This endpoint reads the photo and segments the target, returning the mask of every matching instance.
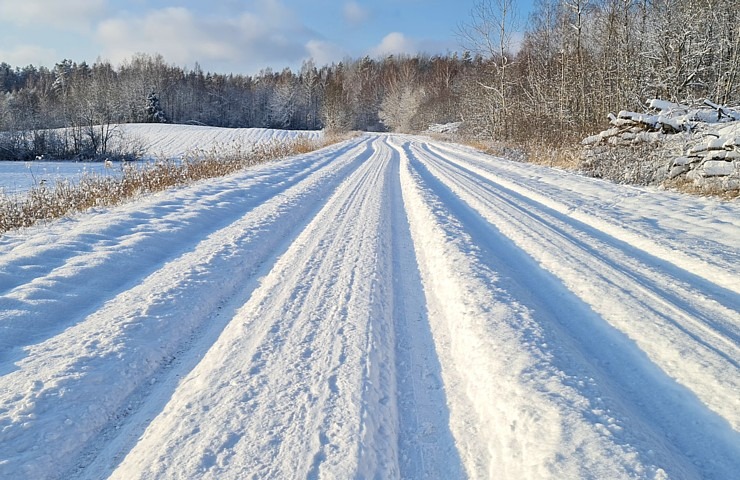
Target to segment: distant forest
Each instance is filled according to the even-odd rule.
[[[522,36],[521,24],[513,15],[517,4],[512,0],[487,0],[476,3],[468,24],[459,28],[464,53],[350,59],[322,67],[307,60],[299,70],[261,71],[255,75],[221,74],[171,65],[161,56],[139,54],[118,66],[101,59],[92,64],[63,59],[52,68],[0,64],[0,131],[9,132],[133,122],[173,122],[228,127],[263,127],[296,129],[421,131],[433,123],[462,122],[463,131],[471,136],[520,141],[533,138],[550,142],[576,138],[604,126],[608,113],[624,109],[641,110],[650,97],[685,102],[708,98],[719,104],[740,104],[740,9],[736,0],[538,0]]]

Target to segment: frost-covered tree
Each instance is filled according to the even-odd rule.
[[[379,118],[387,127],[393,131],[406,133],[415,130],[414,120],[422,103],[424,93],[423,89],[409,85],[396,84],[387,90],[379,111]]]
[[[344,78],[343,65],[339,64],[335,70],[328,73],[323,103],[321,111],[322,122],[325,130],[329,132],[345,132],[350,130],[353,125],[353,118],[351,112],[350,104],[347,93],[345,89]]]
[[[167,119],[163,110],[160,104],[160,99],[156,92],[150,92],[147,96],[146,100],[145,111],[146,123],[167,123]]]
[[[469,24],[462,32],[471,51],[432,58],[423,55],[352,59],[319,68],[308,60],[298,72],[265,69],[253,75],[205,72],[197,64],[189,69],[167,64],[161,55],[138,54],[116,67],[100,61],[92,65],[63,60],[51,69],[30,67],[18,68],[0,62],[0,93],[5,97],[0,130],[70,127],[77,132],[74,148],[83,148],[84,130],[93,124],[154,121],[236,127],[269,127],[337,130],[386,128],[406,131],[425,128],[432,123],[463,121],[463,130],[473,135],[515,140],[564,141],[602,128],[609,112],[643,109],[650,98],[661,97],[682,102],[712,100],[720,104],[740,104],[740,11],[735,0],[537,0],[525,30],[515,22],[516,0],[476,0]],[[144,101],[151,92],[157,92],[157,100]]]
[[[379,126],[378,110],[382,97],[382,82],[379,78],[381,66],[374,60],[366,56],[361,59],[349,62],[346,66],[345,75],[346,88],[354,122],[354,128],[360,130],[377,130]]]
[[[297,123],[304,125],[308,129],[316,129],[320,128],[320,115],[321,99],[323,94],[321,77],[312,59],[303,62],[298,79],[299,88],[297,94]]]
[[[299,87],[297,79],[287,68],[278,77],[268,104],[268,109],[269,127],[285,129],[292,127],[293,117],[297,109],[297,101],[299,98]]]

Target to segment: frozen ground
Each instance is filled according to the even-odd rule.
[[[730,479],[740,468],[740,205],[606,183],[536,166],[495,159],[462,147],[406,136],[369,135],[320,151],[144,198],[125,206],[75,217],[0,238],[0,477],[11,479],[263,478]]]

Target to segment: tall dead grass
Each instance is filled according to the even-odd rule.
[[[684,176],[666,180],[662,183],[662,187],[670,190],[693,195],[702,196],[715,197],[722,200],[731,201],[740,200],[740,187],[736,186],[725,186],[718,184],[697,185],[694,181]]]
[[[500,141],[464,140],[465,144],[490,155],[501,157],[512,160],[530,163],[568,170],[577,171],[581,168],[581,154],[579,145],[565,143],[559,144],[534,141],[519,143]]]
[[[301,135],[291,142],[274,141],[256,145],[235,145],[217,147],[207,151],[199,150],[191,152],[182,160],[166,159],[149,163],[124,163],[118,177],[88,174],[76,182],[64,180],[51,185],[41,183],[23,194],[11,195],[0,194],[0,234],[96,207],[117,205],[142,194],[162,191],[171,187],[183,185],[200,180],[224,176],[255,165],[297,154],[307,153],[341,141],[348,138],[334,135],[315,140]]]
[[[582,162],[580,145],[550,145],[533,142],[524,146],[524,150],[528,162],[571,171],[580,171]]]

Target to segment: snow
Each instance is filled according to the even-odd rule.
[[[224,128],[189,125],[155,124],[124,124],[113,126],[112,143],[114,148],[119,141],[141,147],[143,160],[147,161],[165,159],[181,159],[187,156],[210,151],[228,152],[238,148],[245,152],[258,145],[293,140],[300,136],[311,140],[319,138],[324,134],[320,131],[295,131],[258,128]],[[23,192],[42,182],[52,185],[61,180],[76,181],[84,175],[96,175],[101,176],[116,175],[120,173],[120,162],[95,162],[49,161],[42,160],[33,162],[0,161],[0,193],[11,194]]]
[[[186,478],[646,478],[733,478],[740,464],[740,204],[614,184],[541,167],[493,158],[468,148],[420,137],[369,134],[319,151],[139,199],[131,204],[69,218],[0,237],[0,477],[9,479]],[[137,127],[156,144],[156,128]],[[179,147],[163,141],[161,148],[173,154]]]
[[[463,122],[450,122],[452,123],[438,124],[433,124],[429,125],[427,131],[431,133],[457,133],[459,129]]]
[[[320,131],[305,131],[253,128],[226,128],[192,125],[154,124],[124,124],[116,126],[123,138],[129,141],[140,143],[145,147],[145,157],[154,158],[180,158],[198,151],[209,151],[216,149],[220,151],[230,148],[249,148],[254,145],[273,142],[280,142],[292,140],[299,136],[309,139],[317,139],[324,134]]]
[[[650,107],[657,115],[623,111],[616,116],[609,114],[611,128],[586,138],[581,142],[584,147],[582,167],[592,175],[610,179],[619,182],[658,185],[665,181],[684,175],[700,188],[717,191],[732,191],[740,187],[740,143],[737,136],[740,131],[740,114],[734,109],[705,100],[701,106],[682,105],[655,99],[649,102]],[[640,150],[644,150],[644,154],[636,154]]]
[[[0,161],[0,194],[10,195],[27,191],[31,188],[42,184],[53,185],[62,180],[76,180],[86,175],[95,176],[102,176],[115,175],[120,172],[120,168],[111,168],[103,162],[44,161],[27,162],[15,161]]]
[[[659,99],[651,99],[648,103],[650,108],[657,110],[660,114],[664,115],[679,114],[686,114],[687,110],[685,106],[675,103]]]
[[[728,176],[734,174],[736,170],[736,166],[732,162],[728,162],[723,160],[710,160],[704,162],[703,169],[703,175],[708,177],[711,176]]]

